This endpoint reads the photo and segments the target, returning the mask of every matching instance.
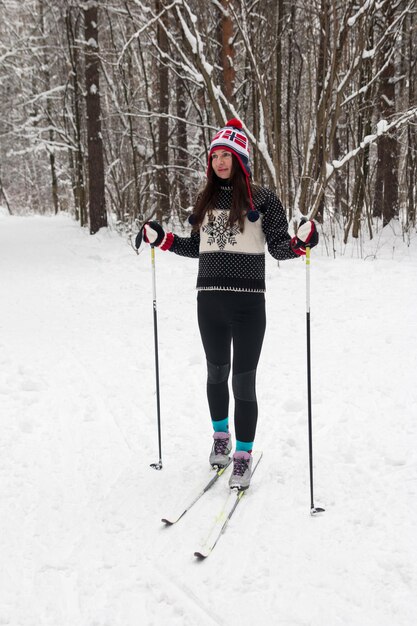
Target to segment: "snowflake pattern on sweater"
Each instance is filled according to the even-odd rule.
[[[207,215],[198,233],[194,232],[188,237],[180,237],[174,234],[174,240],[170,250],[178,255],[199,258],[199,267],[197,281],[197,290],[219,290],[257,292],[265,292],[265,243],[270,254],[279,261],[299,257],[291,250],[287,219],[283,206],[275,194],[267,188],[257,187],[254,194],[254,204],[260,215],[260,219],[254,223],[246,219],[243,233],[237,225],[228,226],[227,221],[232,199],[232,186],[223,186],[220,190],[216,207],[211,216]]]
[[[208,219],[208,222],[202,226],[202,231],[208,234],[208,245],[217,245],[219,249],[223,250],[227,244],[236,245],[236,237],[240,231],[238,226],[234,224],[231,228],[227,223],[228,219],[228,211],[220,211],[214,216]]]

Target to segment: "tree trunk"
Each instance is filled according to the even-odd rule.
[[[372,108],[373,110],[372,95],[365,88],[372,79],[372,57],[363,58],[360,72],[359,85],[363,93],[359,98],[357,106],[357,144],[359,146],[364,137],[371,134],[372,124]],[[363,214],[363,210],[365,203],[365,194],[368,183],[369,175],[369,165],[370,149],[367,145],[361,154],[356,158],[355,165],[355,182],[353,194],[352,209],[354,213],[354,220],[352,230],[352,236],[358,239]],[[366,43],[365,49],[373,49],[373,33],[372,24],[364,27],[369,29],[364,35]],[[372,238],[371,224],[369,224],[370,228],[370,238]]]
[[[257,90],[253,89],[252,92],[252,100],[253,122],[253,133],[257,136],[259,132],[259,103]],[[261,175],[260,160],[258,156],[258,151],[254,149],[252,159],[252,174],[255,182],[261,182]]]
[[[55,137],[54,136],[53,124],[54,124],[49,95],[46,99],[46,115],[49,128],[48,132],[49,136],[50,145],[48,149],[51,174],[51,192],[54,209],[54,213],[57,214],[59,206],[58,195],[58,184],[56,170],[55,157],[53,145]],[[44,64],[43,70],[45,82],[45,89],[48,93],[51,89],[50,66],[49,58],[47,53],[48,37],[45,31],[44,10],[43,0],[38,0],[39,12],[40,28],[44,44],[43,52]]]
[[[345,187],[344,183],[345,179],[345,173],[343,172],[337,171],[334,176],[335,180],[334,187],[335,185],[334,198],[334,209],[337,214],[341,214],[344,206]],[[338,120],[336,131],[333,138],[333,144],[332,148],[333,158],[337,160],[342,156],[341,135],[343,132],[342,128],[346,124],[346,120]]]
[[[10,215],[13,215],[12,211],[8,198],[7,194],[3,186],[2,181],[1,174],[0,177],[0,198],[2,195],[6,204],[7,209]]]
[[[406,220],[407,228],[416,226],[416,208],[417,196],[416,191],[417,169],[417,130],[414,125],[410,123],[408,126],[407,139],[408,137],[408,148],[406,162],[407,197],[406,212],[407,216]]]
[[[150,140],[152,147],[153,158],[156,160],[157,156],[157,140],[155,126],[153,122],[152,114],[153,106],[151,98],[152,93],[151,86],[151,80],[150,71],[145,60],[145,52],[143,44],[139,36],[137,39],[137,47],[144,84],[144,97],[146,104],[147,115],[146,119],[148,127]],[[152,185],[152,195],[148,203],[142,199],[140,199],[141,203],[140,216],[143,220],[151,218],[155,216],[156,210],[155,206],[159,207],[158,201],[155,197],[155,187]]]
[[[274,129],[273,136],[274,140],[273,153],[275,170],[277,174],[277,185],[278,191],[281,197],[286,196],[283,183],[282,169],[282,110],[283,104],[282,91],[283,49],[282,42],[284,18],[284,0],[278,0],[276,13],[277,27],[275,62],[276,67],[275,78],[275,96],[273,100],[273,113]],[[291,77],[290,68],[289,69],[289,77]]]
[[[89,192],[89,210],[90,234],[95,234],[103,227],[107,227],[107,217],[105,205],[105,188],[103,147],[101,125],[100,93],[99,88],[98,21],[98,10],[96,2],[89,2],[88,8],[84,8],[85,26],[85,66],[88,152]]]
[[[394,217],[398,216],[399,210],[398,202],[399,198],[398,174],[399,148],[395,131],[383,134],[378,141],[377,172],[373,215],[383,218],[383,226],[387,225]],[[395,67],[394,60],[391,54],[393,43],[392,36],[385,40],[382,52],[385,65],[380,77],[379,86],[379,110],[382,120],[389,120],[395,113]],[[394,20],[395,6],[393,10],[391,3],[387,3],[383,8],[385,29],[388,29]]]
[[[406,211],[406,223],[407,229],[416,225],[417,180],[417,129],[415,123],[409,123],[407,131],[408,148],[406,159],[406,178],[407,188]],[[408,40],[408,102],[409,108],[417,105],[417,84],[416,86],[417,45],[413,47],[413,34],[415,30],[413,13],[410,13],[409,19]]]
[[[69,99],[72,105],[74,141],[76,148],[74,152],[70,151],[69,162],[70,160],[72,187],[74,198],[75,212],[75,216],[81,227],[85,226],[88,221],[86,199],[85,179],[84,172],[84,152],[82,142],[82,114],[80,106],[82,99],[80,88],[81,81],[79,76],[81,65],[78,44],[75,42],[80,38],[78,35],[78,24],[79,20],[72,21],[72,9],[68,8],[65,16],[66,32],[71,69],[70,73],[72,90],[69,90]]]
[[[157,174],[158,201],[156,214],[158,221],[163,221],[169,219],[170,213],[170,195],[168,171],[169,159],[169,150],[168,146],[169,136],[169,126],[168,122],[169,106],[169,99],[168,68],[165,59],[159,59],[158,64],[159,94],[159,98],[158,111],[160,115],[158,125]],[[167,27],[167,18],[164,14],[158,22],[157,31],[158,46],[163,53],[168,53],[168,40],[164,26]],[[164,8],[161,0],[157,0],[156,5],[157,14]]]
[[[127,120],[130,147],[131,149],[131,162],[133,170],[134,202],[128,202],[129,207],[126,207],[131,219],[139,215],[140,211],[140,199],[139,176],[139,158],[135,138],[135,119],[133,114],[134,96],[131,91],[132,86],[134,83],[133,75],[134,73],[132,61],[130,53],[125,55],[125,66],[122,65],[120,69],[123,88],[123,92],[127,113],[128,111]]]
[[[230,13],[226,16],[223,11],[221,14],[220,27],[220,40],[221,62],[224,91],[228,101],[232,103],[233,99],[235,77],[234,60],[233,31],[233,22]],[[231,0],[221,0],[222,7],[227,11]]]
[[[188,166],[188,147],[186,119],[187,115],[186,96],[185,86],[181,77],[177,75],[176,80],[176,109],[177,116],[176,135],[177,139],[176,164],[178,167],[176,178],[178,182],[178,191],[180,207],[180,215],[185,218],[185,210],[189,203],[189,195],[186,170]]]
[[[316,124],[317,132],[317,146],[316,163],[315,180],[320,184],[322,170],[325,153],[325,147],[327,139],[327,115],[325,98],[324,93],[324,84],[328,63],[328,49],[330,45],[330,11],[329,0],[321,0],[321,8],[319,17],[320,23],[320,32],[316,89],[316,96],[317,118]],[[323,193],[315,217],[319,222],[323,222],[324,200],[324,195]]]

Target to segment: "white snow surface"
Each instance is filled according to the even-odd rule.
[[[312,372],[315,472],[315,504],[327,510],[322,516],[310,517],[306,402],[305,265],[302,259],[280,263],[267,259],[267,331],[257,379],[259,414],[256,447],[265,453],[250,489],[211,556],[201,563],[192,556],[227,493],[227,480],[221,480],[179,524],[168,529],[159,522],[210,476],[211,428],[205,396],[205,361],[197,327],[195,281],[198,261],[156,251],[156,261],[164,469],[157,473],[149,464],[158,461],[150,252],[147,248],[138,256],[115,232],[102,231],[93,238],[67,217],[9,217],[3,213],[0,219],[0,371],[1,441],[0,466],[1,534],[0,625],[16,626],[165,626],[259,625],[300,626],[414,626],[417,622],[416,588],[417,457],[416,312],[417,242],[413,241],[392,257],[390,244],[380,246],[377,259],[328,258],[321,244],[312,254],[311,283]]]

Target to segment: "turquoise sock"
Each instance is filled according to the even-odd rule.
[[[218,421],[212,420],[213,428],[215,432],[228,432],[228,425],[229,419],[228,417],[226,418]]]
[[[251,452],[253,448],[253,443],[255,442],[244,442],[237,440],[236,441],[236,451],[238,452],[240,451]]]

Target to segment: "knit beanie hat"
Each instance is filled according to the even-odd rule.
[[[250,221],[255,222],[259,217],[259,213],[254,207],[249,180],[251,176],[251,172],[249,164],[249,150],[248,139],[242,128],[242,122],[235,117],[227,122],[226,126],[221,129],[217,132],[210,145],[207,170],[207,175],[212,167],[211,158],[214,151],[221,149],[229,151],[236,157],[245,176],[250,202],[250,208],[247,216]]]

